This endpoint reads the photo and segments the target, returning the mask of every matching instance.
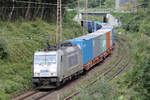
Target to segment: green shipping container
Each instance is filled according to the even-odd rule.
[[[93,33],[88,35],[92,37],[95,36],[93,39],[93,58],[97,57],[102,54],[106,51],[106,34],[104,33]]]
[[[102,49],[103,53],[106,52],[106,33],[101,33],[102,37],[102,41],[103,39],[102,44],[103,44]]]

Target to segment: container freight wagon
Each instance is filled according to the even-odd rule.
[[[93,31],[94,29],[94,32],[90,34],[88,34],[84,36],[79,37],[74,39],[68,40],[66,41],[72,42],[70,43],[78,45],[81,49],[82,53],[82,61],[84,69],[88,70],[90,68],[94,65],[98,63],[104,59],[102,58],[104,58],[110,54],[112,50],[114,40],[114,36],[113,27],[107,24],[108,23],[103,23],[96,21],[88,21],[88,27],[88,31]],[[85,26],[85,21],[83,21],[82,24],[85,29],[87,26]],[[92,24],[94,23],[94,28]]]
[[[90,37],[94,37],[92,38],[93,42],[92,40],[93,44],[93,59],[104,53],[106,50],[106,34],[102,34],[92,33],[87,35]]]
[[[105,41],[106,39],[106,52],[104,53],[104,57],[108,56],[111,52],[112,50],[113,45],[111,45],[111,38],[112,34],[111,36],[111,31],[110,31],[99,30],[93,33],[98,34],[105,34],[106,36]]]
[[[105,26],[107,25],[103,26],[100,30],[98,30],[95,32],[94,33],[98,32],[96,33],[101,33],[110,32],[110,34],[111,46],[112,47],[114,43],[114,28],[111,26],[107,26],[109,25]]]
[[[85,30],[86,30],[90,33],[92,33],[94,30],[94,22],[93,21],[89,21],[89,19],[87,22],[84,20],[80,22],[82,23],[81,24]],[[88,31],[87,28],[87,24],[88,22]]]
[[[93,51],[92,44],[92,40],[93,39],[87,38],[84,36],[80,37],[74,39],[68,40],[66,41],[73,43],[71,44],[76,44],[77,45],[81,48],[82,54],[82,64],[86,64],[90,61],[92,60],[92,51],[93,53],[92,49]]]
[[[106,34],[111,36],[107,36],[111,38],[107,38],[110,40],[110,49],[113,45],[112,40],[112,32],[108,29],[104,29],[106,30],[101,30],[98,32],[104,33],[108,33]],[[108,48],[109,48],[109,47],[108,46]]]
[[[94,32],[95,32],[100,29],[103,28],[101,27],[107,23],[103,23],[96,21],[94,21]]]
[[[110,33],[106,33],[107,32],[103,33],[100,34],[98,33],[93,33],[83,36],[70,40],[67,40],[67,41],[77,45],[81,48],[82,54],[82,61],[84,69],[87,70],[89,69],[96,64],[103,60],[103,58],[104,58],[110,53],[109,50],[111,48],[110,46]],[[109,39],[107,39],[108,37]]]
[[[106,31],[111,31],[111,45],[115,44],[114,43],[114,27],[109,25],[105,25],[107,26],[104,26],[100,29]]]

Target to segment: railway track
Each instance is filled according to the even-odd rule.
[[[122,55],[118,61],[110,68],[108,69],[104,72],[98,77],[83,88],[84,89],[85,87],[85,89],[89,87],[95,83],[99,80],[101,80],[103,76],[106,76],[108,74],[115,68],[120,64],[121,64],[121,63],[125,57],[127,57],[127,54],[126,56],[127,51],[126,52],[127,49],[123,42],[127,42],[125,40],[120,38],[121,39],[117,39],[115,40],[119,42],[117,43],[121,43],[119,44],[124,46],[123,47]],[[112,76],[107,79],[109,81],[111,81],[113,79],[119,74],[129,65],[130,61],[130,59],[128,59],[128,61],[120,68],[118,68],[120,69],[116,71]],[[78,96],[80,93],[80,91],[75,91],[77,92],[74,92],[70,95],[64,98],[64,100],[69,100],[76,96]]]
[[[54,89],[52,90],[50,90],[46,92],[46,91],[35,90],[31,91],[26,94],[12,100],[40,100],[46,96],[47,96],[54,92],[56,90]],[[111,72],[115,67],[119,65],[126,55],[125,46],[123,46],[123,50],[124,50],[122,53],[121,58],[120,56],[119,60],[113,65],[114,66],[108,69],[104,72],[98,77],[87,85],[85,88],[89,87],[90,86],[99,80],[104,76]],[[125,69],[124,68],[129,64],[125,64],[127,65],[123,65],[125,66],[121,68],[114,74],[113,75],[113,76],[108,79],[110,81],[111,80],[121,72]],[[76,96],[81,92],[77,91],[73,93],[65,98],[65,100],[69,100],[75,96]],[[118,43],[120,43],[120,45],[123,45],[123,40],[117,40]]]
[[[56,90],[45,91],[35,90],[29,92],[28,93],[18,97],[12,100],[39,100],[44,97],[50,94]]]

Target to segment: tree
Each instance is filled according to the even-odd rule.
[[[23,0],[19,0],[19,2],[15,0],[1,0],[0,3],[0,20],[6,20],[10,19],[15,20],[19,18],[20,17],[24,18],[28,20],[33,20],[38,17],[43,19],[48,20],[52,18],[52,19],[56,18],[57,7],[56,2],[57,4],[57,0],[36,0],[38,1],[33,0],[29,0],[27,1]],[[64,14],[65,10],[65,8],[66,6],[71,7],[75,7],[76,5],[76,0],[62,0],[63,9],[62,9]],[[14,1],[16,2],[13,2]]]

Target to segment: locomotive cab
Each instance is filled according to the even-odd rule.
[[[36,52],[34,56],[34,66],[33,64],[34,68],[34,75],[33,73],[34,77],[40,77],[38,76],[43,77],[57,76],[57,53],[55,52],[46,52],[48,53],[42,52]]]
[[[51,83],[49,82],[53,83],[57,82],[58,70],[58,63],[59,65],[58,61],[59,63],[58,57],[59,59],[59,53],[58,55],[57,51],[46,51],[48,52],[42,51],[38,51],[40,52],[35,52],[34,56],[33,65],[33,76],[32,80],[33,84],[38,85],[42,84],[42,85],[47,83]]]

